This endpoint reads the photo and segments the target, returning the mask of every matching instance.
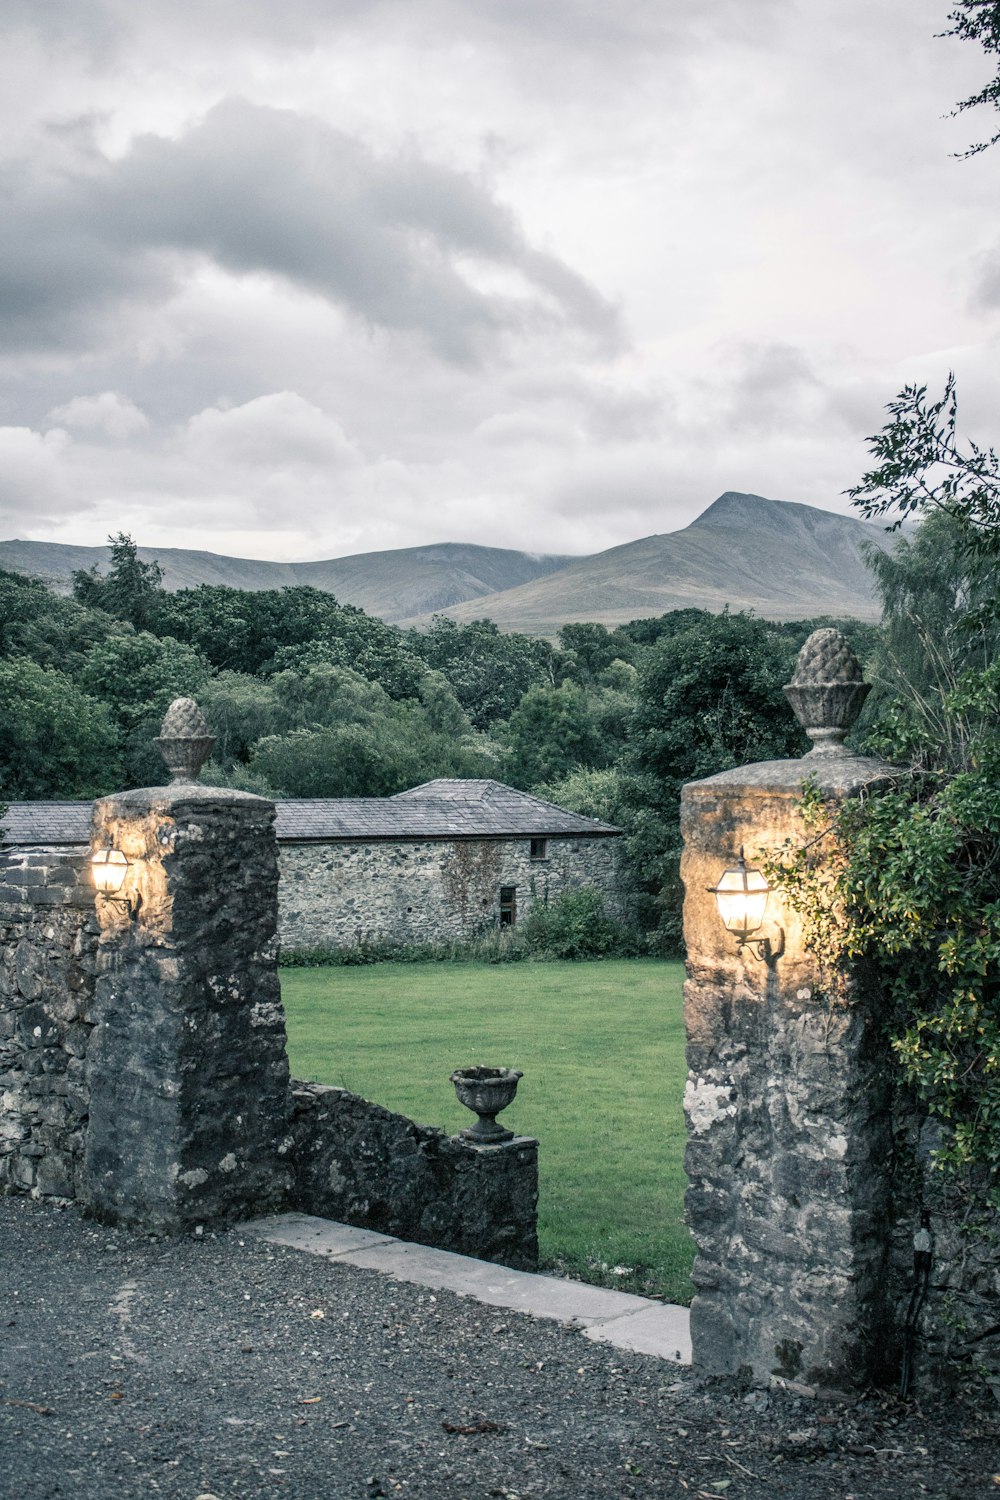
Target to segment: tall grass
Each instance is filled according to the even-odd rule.
[[[682,1302],[690,1301],[691,1240],[682,1220],[684,1043],[681,1004],[682,965],[658,960],[603,961],[592,963],[536,963],[520,965],[381,964],[366,968],[286,969],[282,974],[293,1075],[341,1086],[409,1116],[454,1132],[473,1122],[455,1097],[448,1078],[453,1068],[481,1063],[518,1067],[525,1072],[515,1101],[502,1117],[506,1125],[540,1140],[539,1231],[543,1265],[586,1280]]]

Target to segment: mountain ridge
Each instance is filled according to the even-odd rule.
[[[307,584],[335,594],[340,603],[353,604],[392,623],[423,628],[437,612],[462,622],[488,615],[502,629],[553,637],[564,623],[581,620],[613,625],[683,607],[748,609],[766,618],[785,619],[825,615],[878,619],[880,611],[864,556],[866,546],[890,547],[891,539],[875,525],[814,507],[727,490],[686,528],[648,536],[586,556],[541,554],[462,543],[441,543],[297,563],[280,563],[180,548],[137,548],[141,560],[160,562],[168,590],[213,583],[250,590]],[[110,548],[14,540],[0,542],[0,567],[39,576],[57,588],[67,590],[74,570],[108,564]]]

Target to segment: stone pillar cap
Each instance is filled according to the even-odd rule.
[[[217,741],[195,700],[181,696],[170,704],[161,727],[160,736],[154,741],[171,773],[171,783],[195,782]]]
[[[856,720],[870,688],[864,681],[861,666],[847,638],[838,629],[827,627],[813,632],[801,648],[792,680],[783,690],[797,718],[812,742],[811,755],[842,754],[845,736]]]

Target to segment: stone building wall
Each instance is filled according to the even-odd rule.
[[[30,1193],[34,1196],[73,1200],[80,1186],[88,1102],[84,1063],[93,1022],[93,997],[98,928],[85,851],[54,848],[8,850],[0,858],[0,1192]]]
[[[617,837],[549,837],[544,859],[531,859],[531,839],[520,838],[282,843],[280,855],[279,938],[287,948],[346,947],[372,939],[418,944],[464,939],[499,921],[501,887],[516,887],[518,921],[527,915],[534,903],[554,900],[566,890],[592,884],[602,891],[608,912],[619,917],[623,909],[617,869]]]

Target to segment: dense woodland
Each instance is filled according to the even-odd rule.
[[[181,694],[198,698],[219,740],[204,780],[294,798],[384,796],[437,776],[491,776],[625,828],[638,922],[668,948],[677,941],[677,800],[683,782],[749,761],[795,755],[808,748],[782,693],[803,640],[824,619],[778,624],[744,615],[685,609],[610,630],[588,622],[564,626],[557,643],[501,632],[487,619],[463,626],[439,616],[427,633],[400,630],[310,587],[253,592],[210,586],[168,593],[155,566],[140,561],[129,536],[114,537],[110,571],[76,574],[72,597],[58,596],[36,580],[0,572],[0,795],[4,800],[87,798],[129,785],[157,784],[164,773],[152,741],[168,701]],[[947,546],[948,518],[932,520],[891,558],[872,556],[887,607],[885,628],[840,621],[877,685],[860,735],[898,737],[913,718],[913,693],[900,693],[903,675],[928,692],[989,646],[983,630],[966,639],[957,624],[968,591],[959,549]],[[928,626],[923,641],[913,635],[915,596]]]

